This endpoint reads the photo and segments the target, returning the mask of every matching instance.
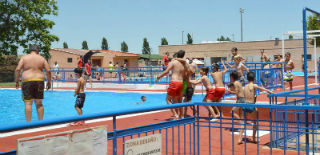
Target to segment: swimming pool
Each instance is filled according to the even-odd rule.
[[[83,112],[84,114],[104,112],[111,111],[127,109],[132,109],[140,107],[154,106],[157,105],[166,105],[165,99],[166,95],[165,93],[135,93],[127,92],[123,93],[105,92],[86,92],[86,100],[84,104]],[[44,119],[48,119],[59,118],[69,116],[78,116],[74,108],[75,101],[75,97],[73,97],[74,91],[53,91],[45,91],[45,98],[43,104],[45,109],[44,114]],[[21,99],[21,90],[4,89],[0,89],[0,99],[1,97],[0,106],[0,125],[8,124],[12,124],[22,122],[26,122],[25,118],[24,107],[24,103]],[[37,115],[35,105],[33,105],[32,121],[37,120]],[[204,96],[200,95],[194,95],[193,101],[202,101]],[[139,104],[136,103],[141,100],[141,96],[147,96],[147,102]]]

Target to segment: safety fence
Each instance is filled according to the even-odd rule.
[[[286,130],[289,132],[275,132],[272,136],[272,140],[270,144],[274,147],[284,149],[304,150],[305,151],[311,147],[314,152],[320,152],[320,144],[318,141],[320,137],[318,137],[319,131],[318,132],[319,125],[320,115],[318,110],[304,110],[294,109],[296,110],[288,109],[277,109],[271,111],[274,124],[276,124],[276,130]],[[307,89],[308,95],[306,96],[304,89],[282,92],[275,94],[270,94],[270,103],[276,105],[290,105],[299,107],[302,106],[313,106],[314,108],[318,108],[320,104],[320,87],[318,86]],[[309,100],[306,103],[306,98]],[[309,133],[309,129],[311,130]]]
[[[157,77],[166,69],[161,66],[155,66],[153,67],[92,67],[91,69],[92,73],[91,74],[92,82],[103,83],[141,83],[154,84]],[[249,69],[251,71],[255,72],[256,76],[256,83],[270,89],[283,88],[283,80],[281,65],[280,63],[271,63],[273,62],[265,63],[249,63],[249,62],[245,64]],[[58,82],[76,82],[76,77],[74,73],[74,67],[60,67],[58,68],[51,68],[53,75],[53,79]],[[169,83],[171,76],[170,72],[168,75],[160,79],[158,83]],[[230,69],[224,76],[224,82],[227,84],[230,80],[229,74],[234,69]],[[199,69],[196,72],[196,78],[200,78]],[[220,63],[220,68],[224,68],[223,67]],[[273,67],[278,64],[277,68]],[[211,67],[209,66],[211,73]]]
[[[207,103],[196,102],[192,103],[188,103],[150,107],[94,114],[90,114],[74,117],[68,117],[61,119],[39,121],[27,123],[3,126],[0,127],[0,133],[16,130],[63,123],[81,120],[86,120],[107,117],[113,117],[112,127],[108,126],[108,154],[127,154],[125,151],[125,141],[139,137],[143,137],[151,135],[160,134],[162,139],[161,150],[161,154],[192,154],[197,155],[201,154],[206,155],[219,154],[302,154],[311,152],[316,153],[320,152],[316,142],[316,137],[319,136],[318,130],[319,124],[317,116],[320,112],[320,106],[302,105],[290,105],[260,104],[241,103],[236,104],[228,103]],[[166,112],[158,110],[167,110],[175,108],[181,108],[184,107],[193,107],[198,112],[189,113],[190,117],[177,120],[157,119],[156,123],[147,123],[146,125],[138,126],[133,126],[120,129],[118,128],[124,124],[118,124],[123,121],[118,120],[119,116],[130,114],[137,114],[150,111]],[[208,106],[217,106],[224,114],[220,114],[220,118],[213,121],[206,108]],[[251,113],[242,111],[242,109],[257,109]],[[15,150],[7,152],[2,152],[1,154],[16,154]],[[235,111],[230,113],[232,107],[238,107],[241,109]],[[243,139],[239,139],[239,132],[243,130]],[[253,139],[253,133],[256,133],[256,140]],[[290,137],[292,134],[299,135],[294,137]],[[235,117],[235,114],[240,115],[240,118]],[[285,137],[278,137],[281,133]],[[282,143],[275,142],[275,140],[282,141]],[[281,115],[284,119],[278,119]],[[286,146],[281,148],[280,145]],[[241,145],[237,143],[241,141]],[[313,137],[307,139],[306,137]]]

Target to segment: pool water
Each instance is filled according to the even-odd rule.
[[[158,93],[154,94],[148,93],[144,94],[140,93],[131,93],[97,92],[86,92],[86,98],[83,109],[83,114],[88,114],[111,111],[127,109],[134,109],[140,107],[145,107],[159,105],[164,105],[167,103],[165,102],[166,94],[164,93]],[[45,91],[43,103],[44,107],[44,119],[62,118],[68,116],[77,116],[77,113],[74,108],[75,102],[76,97],[73,97],[74,91],[53,91]],[[0,125],[11,124],[25,122],[24,103],[21,98],[21,90],[0,89]],[[204,95],[193,95],[193,101],[202,101]],[[37,120],[37,115],[35,105],[33,105],[32,121]],[[147,96],[147,102],[139,104],[136,103],[141,100],[141,96]]]

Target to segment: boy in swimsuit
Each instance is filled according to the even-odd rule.
[[[201,77],[199,79],[195,80],[191,80],[190,82],[195,85],[201,83],[201,81],[203,85],[206,89],[207,93],[204,99],[203,98],[203,102],[214,102],[215,98],[215,90],[212,86],[210,80],[207,75],[208,75],[209,69],[208,67],[202,67],[200,70]],[[205,107],[209,110],[211,117],[212,115],[212,120],[210,121],[217,121],[217,119],[216,118],[220,116],[220,113],[216,114],[212,107],[211,106],[207,106]],[[219,112],[219,110],[217,108],[218,107],[213,107],[217,109],[215,110]]]
[[[256,89],[258,89],[262,91],[266,91],[269,93],[273,93],[273,92],[263,87],[261,87],[256,84],[254,84],[255,78],[255,74],[254,72],[250,72],[247,74],[248,84],[244,87],[244,91],[245,103],[248,103],[255,104],[256,100]],[[246,108],[241,108],[243,109],[243,113],[241,115],[241,123],[239,124],[243,124],[244,117],[245,112],[247,115],[245,116],[251,115],[253,120],[253,129],[252,142],[256,143],[256,126],[257,112],[256,108],[248,107],[244,107]],[[240,130],[238,144],[241,144],[243,141],[243,134],[244,130]],[[240,127],[243,128],[243,127],[244,126]]]
[[[171,104],[178,103],[181,96],[183,85],[183,78],[185,74],[185,73],[189,71],[189,67],[187,65],[186,67],[186,62],[182,63],[182,61],[179,61],[175,59],[173,59],[168,65],[168,66],[164,72],[158,76],[155,82],[159,81],[162,77],[166,75],[171,71],[172,71],[172,77],[170,82],[169,87],[167,91],[167,96],[166,98],[167,104]],[[185,54],[185,51],[181,50],[177,52],[177,58],[183,58]],[[174,119],[178,119],[179,117],[178,113],[176,109],[171,109]]]
[[[77,110],[78,115],[82,115],[83,111],[82,110],[85,100],[85,96],[86,96],[84,92],[84,80],[82,76],[82,70],[81,68],[78,68],[74,69],[75,74],[78,79],[77,82],[77,86],[75,90],[74,97],[77,96],[75,106],[76,112]],[[74,122],[69,125],[83,125],[84,123],[84,121],[77,121],[79,122]]]
[[[231,68],[236,68],[237,73],[238,71],[239,80],[242,84],[244,87],[245,82],[244,71],[245,69],[248,73],[249,71],[249,69],[240,61],[242,61],[242,57],[238,56],[235,56],[234,59],[235,64],[233,65],[229,65],[229,64],[227,65]]]
[[[237,100],[236,98],[236,103],[243,103],[245,102],[243,86],[242,85],[238,80],[238,73],[236,71],[232,71],[230,74],[230,79],[231,83],[228,86],[228,92],[232,94],[236,94]],[[233,107],[230,113],[232,114],[233,111],[233,113],[235,118],[239,120],[240,119],[241,111],[241,107]],[[239,115],[236,113],[238,110]]]
[[[224,66],[224,70],[223,71],[219,71],[219,66],[216,62],[212,67],[212,73],[210,73],[213,79],[215,84],[215,88],[214,92],[215,92],[214,102],[221,102],[221,99],[225,93],[225,88],[223,80],[223,76],[228,70],[228,69],[225,65],[223,61],[222,64]],[[221,117],[223,117],[223,114],[221,110]],[[218,109],[216,106],[214,109]],[[219,111],[218,112],[219,114]]]
[[[284,76],[283,78],[285,82],[289,83],[290,90],[293,90],[292,86],[293,76],[292,70],[295,68],[293,61],[291,59],[291,53],[289,52],[288,51],[285,55],[285,60],[282,60],[282,63],[284,63]]]

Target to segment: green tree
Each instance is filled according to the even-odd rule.
[[[320,30],[320,16],[312,15],[310,16],[308,16],[307,27],[308,30]],[[320,45],[320,37],[316,37],[316,42],[318,48]],[[313,39],[310,43],[310,44],[314,45],[314,41]],[[320,34],[320,33],[314,33],[316,36],[316,34]]]
[[[217,41],[233,41],[228,37],[225,38],[224,36],[220,36],[220,38],[217,38]]]
[[[124,40],[121,44],[121,51],[124,52],[128,52],[128,46]]]
[[[101,49],[106,50],[108,50],[109,49],[107,39],[104,37],[103,36],[102,42]]]
[[[65,41],[63,44],[63,48],[68,48],[68,45]]]
[[[289,40],[293,40],[293,35],[289,35]]]
[[[192,44],[193,43],[193,39],[189,33],[187,35],[187,40],[188,38],[187,43],[188,44]]]
[[[142,54],[149,54],[150,53],[151,55],[150,51],[151,53],[151,49],[147,40],[147,38],[144,38],[143,41]]]
[[[166,38],[164,37],[162,38],[161,39],[161,45],[168,45],[168,42]]]
[[[84,49],[88,50],[88,46],[87,41],[83,41],[82,44],[82,49]]]
[[[57,15],[57,11],[58,9],[56,0],[44,0],[40,1],[32,0],[0,0],[0,56],[4,54],[7,55],[16,53],[19,47],[24,48],[26,53],[29,44],[36,44],[40,46],[40,54],[46,58],[46,59],[50,58],[49,51],[51,47],[51,43],[59,40],[58,37],[50,33],[50,31],[55,24],[55,23],[47,18],[52,15]]]

